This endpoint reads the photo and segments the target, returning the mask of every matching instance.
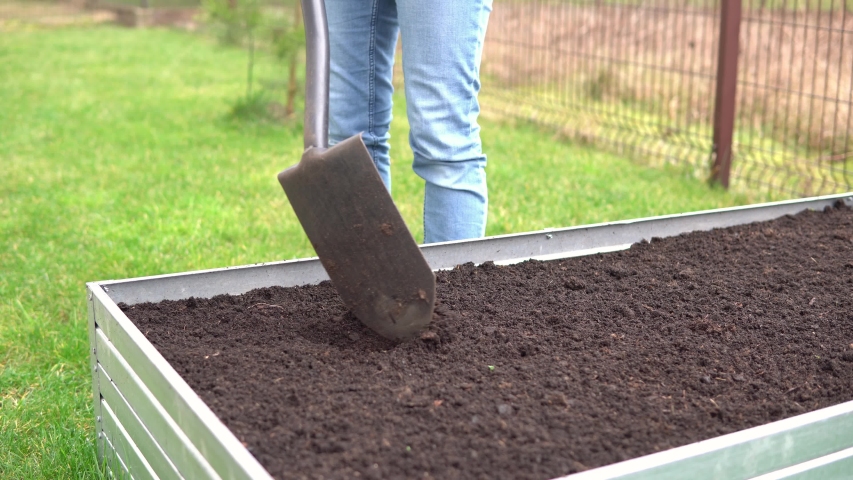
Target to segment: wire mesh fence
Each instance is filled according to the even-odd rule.
[[[769,6],[757,0],[746,1],[742,23],[737,106],[737,160],[733,165],[733,173],[749,182],[769,188],[804,195],[851,190],[853,183],[853,119],[853,3],[841,1],[782,2],[777,6]]]
[[[734,108],[734,129],[731,150],[731,180],[739,188],[764,189],[784,196],[800,196],[851,190],[853,174],[851,99],[853,72],[853,2],[838,0],[748,0],[738,3],[739,17],[727,19],[741,31],[733,49],[720,53],[720,32],[724,11],[719,0],[655,0],[651,1],[559,0],[497,0],[489,25],[482,69],[484,111],[529,119],[546,124],[572,139],[596,143],[651,162],[666,162],[692,166],[697,175],[716,175],[720,119],[714,117],[719,101]],[[721,67],[733,64],[737,89],[721,89]]]

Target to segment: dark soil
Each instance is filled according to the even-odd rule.
[[[552,478],[748,428],[853,399],[853,211],[842,207],[773,221],[641,243],[624,252],[504,267],[464,265],[438,274],[438,304],[432,327],[417,340],[397,346],[375,336],[347,313],[329,283],[299,288],[267,288],[240,296],[121,306],[147,337],[269,471],[276,478]]]

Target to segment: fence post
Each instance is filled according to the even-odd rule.
[[[741,19],[741,0],[721,0],[721,10],[718,57],[718,68],[716,82],[716,93],[714,118],[713,147],[715,155],[711,173],[711,178],[728,188],[731,167],[734,126],[736,107],[736,93],[738,66],[739,38]]]

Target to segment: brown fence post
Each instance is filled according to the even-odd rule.
[[[713,138],[715,158],[710,177],[728,189],[732,155],[732,146],[736,106],[736,93],[738,66],[739,36],[741,20],[741,0],[721,0],[721,10],[718,65],[716,89]]]

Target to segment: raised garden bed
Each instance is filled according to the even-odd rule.
[[[853,369],[853,213],[847,208],[824,208],[845,196],[507,237],[437,246],[430,265],[447,268],[462,255],[475,262],[556,256],[598,249],[615,249],[645,238],[627,251],[507,266],[469,264],[438,273],[438,307],[433,326],[417,341],[396,345],[374,336],[346,313],[328,283],[290,288],[268,286],[318,282],[307,262],[290,263],[291,281],[273,278],[268,266],[89,285],[92,294],[96,408],[110,417],[104,430],[104,456],[131,440],[118,467],[200,478],[200,473],[249,478],[269,478],[248,452],[275,478],[552,478],[657,452],[661,453],[580,474],[604,478],[640,478],[690,472],[692,478],[749,478],[788,467],[825,475],[849,470],[853,452],[853,401]],[[664,238],[651,238],[775,217],[807,208],[821,208],[770,222]],[[238,294],[264,283],[269,287],[235,296],[213,296],[217,293]],[[131,405],[137,396],[146,397],[143,408]],[[229,274],[245,281],[222,283]],[[151,369],[131,366],[148,360]]]

